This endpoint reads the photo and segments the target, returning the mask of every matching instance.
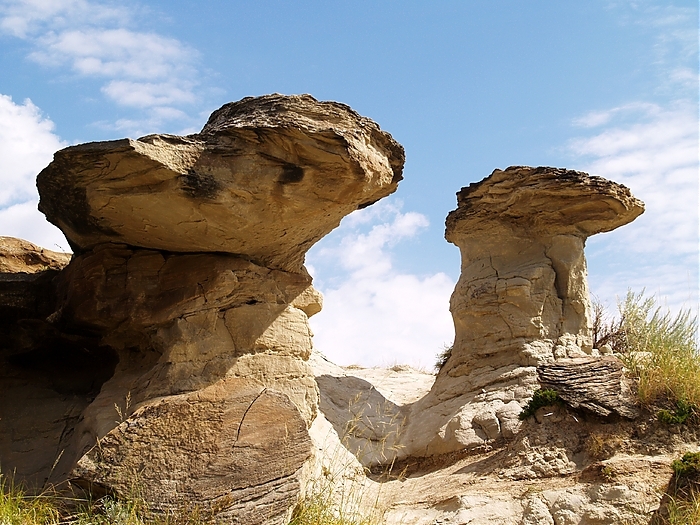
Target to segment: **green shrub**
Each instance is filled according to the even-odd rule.
[[[533,394],[533,396],[523,410],[519,415],[519,419],[524,420],[531,416],[533,416],[540,407],[558,404],[562,404],[563,402],[556,391],[549,389],[538,389]]]
[[[700,479],[700,452],[690,452],[683,455],[683,457],[679,460],[674,460],[671,465],[676,478]]]
[[[663,409],[659,410],[656,417],[662,422],[668,424],[684,424],[688,419],[696,416],[697,409],[682,399],[679,399],[676,403],[676,407],[674,411]]]

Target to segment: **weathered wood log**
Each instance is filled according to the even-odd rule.
[[[634,419],[639,416],[639,411],[635,400],[623,371],[623,364],[618,358],[605,356],[601,358],[588,358],[562,359],[542,365],[537,368],[538,375],[543,388],[550,388],[558,392],[559,396],[569,405],[574,408],[583,408],[601,416],[607,416],[613,413],[618,414],[629,419]]]

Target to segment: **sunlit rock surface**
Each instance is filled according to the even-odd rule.
[[[318,102],[309,95],[292,96],[270,95],[227,104],[213,113],[200,133],[191,136],[153,135],[140,138],[76,145],[57,152],[54,161],[39,174],[37,184],[41,195],[40,210],[63,231],[76,253],[109,242],[173,252],[220,252],[240,255],[264,266],[300,272],[307,249],[338,225],[343,217],[358,208],[365,207],[395,191],[402,177],[404,149],[370,120],[361,116],[342,103]]]
[[[478,446],[516,430],[518,407],[538,385],[536,366],[554,359],[584,357],[592,353],[590,305],[584,247],[586,239],[593,234],[609,231],[632,221],[644,211],[643,205],[625,186],[580,172],[555,168],[511,167],[505,170],[496,170],[487,178],[462,189],[457,195],[458,206],[446,219],[446,239],[459,247],[462,255],[461,274],[450,302],[456,333],[451,354],[439,373],[430,394],[411,407],[401,442],[404,455],[430,455]]]
[[[20,305],[12,289],[22,268],[8,265],[9,277],[0,283],[1,307],[10,312],[0,324],[7,337],[1,351],[0,384],[0,464],[35,489],[68,479],[77,487],[126,494],[137,484],[153,509],[169,510],[192,502],[237,524],[283,524],[298,497],[302,467],[312,452],[308,429],[318,410],[318,389],[308,362],[313,347],[307,318],[321,310],[321,299],[303,265],[305,252],[348,214],[394,192],[402,176],[404,149],[370,120],[337,102],[318,102],[311,96],[268,95],[228,104],[214,112],[200,134],[183,137],[164,135],[78,145],[61,150],[38,177],[41,211],[64,232],[75,252],[70,264],[61,270],[68,256],[36,255],[43,295],[32,295]],[[10,260],[8,249],[0,262]]]

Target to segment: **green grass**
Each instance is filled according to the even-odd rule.
[[[562,404],[562,401],[557,392],[550,389],[539,389],[534,392],[532,397],[519,415],[519,419],[524,420],[531,416],[533,416],[538,409],[545,406],[549,406],[557,404]]]
[[[700,525],[700,491],[694,489],[689,496],[685,498],[671,498],[667,508],[668,512],[668,517],[662,522],[667,525]]]
[[[7,483],[6,479],[0,475],[0,524],[5,525],[52,525],[61,523],[61,512],[54,499],[44,496],[28,496],[18,487],[11,483]]]
[[[669,498],[662,523],[669,525],[700,525],[700,452],[690,452],[683,455],[682,459],[674,460],[671,465],[674,471],[674,477],[668,492]]]
[[[298,504],[294,511],[289,525],[379,525],[380,521],[375,517],[363,515],[361,512],[343,511],[342,507],[338,506],[333,499],[326,494],[316,494],[308,496]]]
[[[628,292],[624,301],[619,304],[619,319],[605,322],[599,308],[594,307],[594,337],[597,348],[607,343],[618,353],[633,377],[637,379],[637,393],[640,403],[650,409],[664,408],[659,418],[669,423],[678,423],[700,415],[700,353],[697,340],[698,330],[697,318],[692,316],[690,310],[682,310],[676,315],[658,305],[654,297],[644,297],[644,293]]]
[[[27,494],[22,488],[0,473],[0,525],[202,525],[217,522],[212,519],[201,515],[197,509],[192,510],[184,509],[180,512],[167,514],[157,514],[150,512],[145,502],[136,495],[124,500],[118,500],[108,496],[93,502],[83,499],[70,498],[57,492],[48,490],[37,496]]]

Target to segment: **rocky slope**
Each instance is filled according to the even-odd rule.
[[[355,429],[381,429],[378,418],[387,414],[386,404],[399,411],[430,392],[435,375],[405,367],[390,369],[340,368],[315,353],[310,360],[320,388],[321,411],[311,427],[311,436],[315,446],[315,470],[312,479],[323,481],[307,485],[308,490],[326,490],[332,485],[337,503],[348,513],[374,517],[378,523],[389,525],[467,525],[560,525],[653,524],[672,477],[671,461],[690,451],[697,451],[700,446],[700,431],[686,425],[669,426],[658,422],[653,415],[643,415],[634,421],[619,417],[602,417],[586,410],[560,406],[544,407],[521,424],[513,435],[489,439],[479,447],[385,464],[368,470],[363,464],[367,457]]]

